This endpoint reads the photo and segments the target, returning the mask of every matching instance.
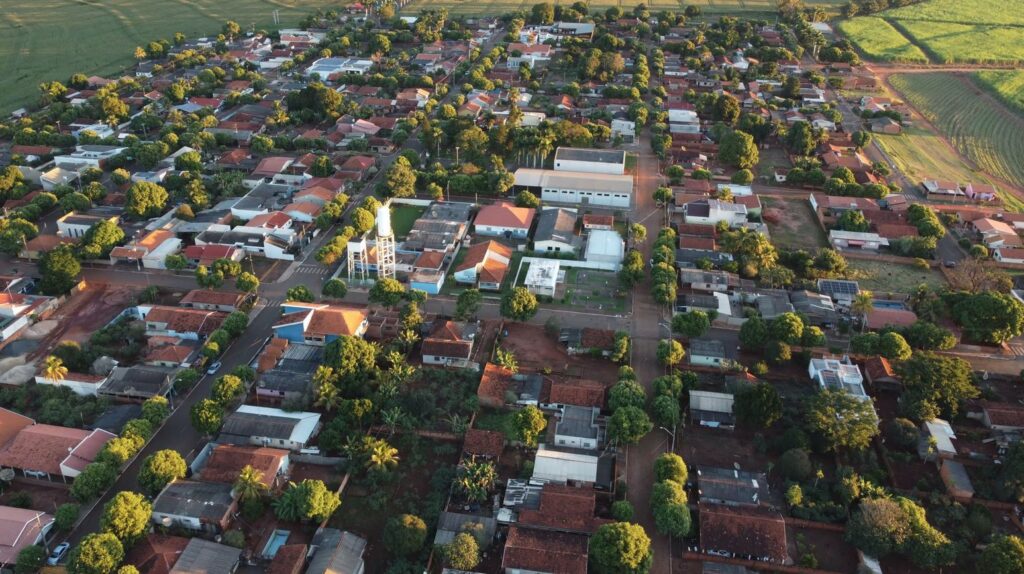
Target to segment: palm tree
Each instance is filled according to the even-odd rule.
[[[321,408],[329,413],[339,406],[343,400],[337,387],[332,383],[328,381],[323,381],[316,386],[314,390],[315,396],[314,406]]]
[[[851,312],[853,315],[861,317],[862,321],[861,330],[863,331],[866,325],[866,317],[873,309],[873,294],[869,291],[861,291],[856,294],[851,304]]]
[[[406,419],[405,413],[401,407],[396,406],[386,410],[381,413],[382,421],[389,430],[389,437],[395,433],[398,426],[402,424]]]
[[[262,481],[263,473],[250,465],[246,465],[241,471],[234,484],[234,489],[240,500],[243,501],[251,500],[260,498],[268,489],[267,485]]]
[[[54,383],[58,383],[66,377],[69,371],[60,358],[54,355],[46,356],[42,370],[44,377]]]
[[[369,445],[368,458],[366,464],[368,470],[373,471],[385,471],[397,465],[399,459],[398,454],[398,450],[390,445],[385,441],[380,439],[376,439]]]

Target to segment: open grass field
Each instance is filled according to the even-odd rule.
[[[1024,70],[990,71],[977,71],[973,77],[974,81],[1016,112],[1024,116]]]
[[[402,204],[395,204],[391,211],[391,221],[394,234],[397,238],[405,238],[408,234],[417,219],[422,215],[426,208],[421,206]]]
[[[914,63],[926,63],[928,59],[924,52],[917,46],[910,43],[904,35],[885,20],[878,17],[862,17],[840,22],[838,28],[849,40],[859,47],[863,54],[870,60],[889,62]]]
[[[132,62],[134,47],[162,38],[170,38],[179,31],[193,37],[216,33],[224,21],[234,18],[244,29],[253,24],[258,28],[273,27],[273,10],[279,10],[281,27],[294,26],[307,14],[320,7],[338,7],[340,2],[328,0],[193,0],[105,0],[98,2],[71,0],[5,0],[0,18],[0,77],[4,78],[0,98],[0,111],[9,111],[33,100],[40,82],[52,80],[65,81],[72,73],[101,74],[115,73]]]
[[[1024,0],[1006,0],[997,4],[989,0],[933,0],[882,12],[874,16],[861,17],[841,23],[840,28],[868,57],[888,61],[917,61],[893,59],[902,53],[924,52],[932,60],[939,63],[1018,63],[1024,61]]]
[[[940,272],[934,269],[924,270],[908,265],[901,265],[888,262],[849,258],[848,263],[848,277],[859,282],[860,288],[876,292],[911,293],[922,283],[934,289],[940,289],[946,285],[945,279]]]
[[[922,74],[898,74],[890,77],[891,85],[944,135],[958,151],[985,172],[1020,186],[1024,185],[1024,136],[1024,119],[988,97],[967,78],[945,73],[926,73]]]
[[[451,14],[472,15],[498,15],[519,10],[527,12],[538,0],[416,0],[403,9],[403,13],[407,14],[428,8],[446,8]],[[756,13],[762,16],[775,14],[777,2],[773,0],[650,0],[645,3],[653,13],[662,10],[682,11],[687,5],[697,5],[707,14],[720,14],[732,12]],[[602,11],[613,6],[618,6],[628,13],[639,2],[634,0],[590,0],[589,4],[591,12]],[[823,6],[827,10],[831,8],[837,10],[844,0],[810,0],[806,4]],[[576,0],[553,0],[554,3],[569,6]]]

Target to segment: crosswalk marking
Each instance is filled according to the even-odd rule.
[[[306,274],[319,275],[321,276],[329,274],[329,270],[322,266],[316,265],[301,265],[296,268],[294,272],[300,274]]]

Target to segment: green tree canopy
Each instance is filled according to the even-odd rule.
[[[167,190],[158,184],[144,181],[138,181],[131,186],[126,194],[125,211],[129,214],[141,218],[150,218],[162,214],[166,207],[169,197]]]
[[[987,574],[1016,574],[1024,571],[1024,542],[1019,536],[1008,535],[998,537],[983,550],[977,564],[978,571]]]
[[[603,525],[592,535],[589,548],[591,563],[597,574],[645,574],[649,572],[653,556],[650,541],[643,527],[632,523],[618,522]]]
[[[536,314],[538,307],[538,302],[535,295],[524,287],[515,287],[508,293],[502,297],[500,309],[501,315],[506,318],[516,321],[526,322]]]
[[[386,524],[383,535],[384,546],[395,555],[403,556],[415,553],[420,550],[425,542],[427,533],[427,524],[419,517],[408,513],[390,517]]]
[[[87,534],[69,555],[68,564],[68,570],[70,574],[110,574],[115,571],[124,558],[125,552],[122,543],[112,534],[108,532]]]
[[[128,491],[120,491],[104,507],[100,525],[102,532],[108,532],[112,534],[125,545],[129,547],[142,537],[148,529],[153,507],[148,500],[140,494]]]
[[[63,295],[70,291],[78,281],[78,277],[81,271],[81,266],[71,247],[67,245],[60,245],[42,255],[39,264],[39,269],[41,276],[40,288],[43,293],[49,295]]]
[[[513,428],[515,428],[518,438],[525,444],[530,447],[537,445],[537,440],[540,434],[547,427],[547,420],[541,411],[536,407],[532,405],[529,405],[515,412],[513,416]]]
[[[399,304],[405,295],[405,288],[398,280],[391,278],[383,278],[376,281],[369,291],[369,302],[376,303],[391,308]]]
[[[657,530],[661,533],[677,538],[685,538],[690,532],[692,525],[692,519],[687,503],[687,497],[681,484],[675,481],[670,480],[656,483],[653,488],[650,501],[651,508]]]
[[[641,408],[633,406],[626,406],[617,409],[609,420],[608,427],[608,435],[611,440],[624,445],[634,444],[653,429],[653,425],[648,416]]]
[[[774,386],[767,383],[762,383],[748,386],[735,395],[734,410],[736,417],[742,424],[757,428],[768,428],[781,418],[783,406],[782,400]]]
[[[688,476],[688,469],[683,459],[678,454],[672,453],[664,453],[655,458],[654,469],[655,480],[659,482],[672,481],[685,486]]]
[[[671,367],[677,365],[682,362],[686,354],[682,345],[679,341],[672,339],[663,339],[659,341],[656,353],[659,362],[663,365]]]
[[[185,477],[187,472],[187,466],[184,460],[177,451],[170,449],[164,449],[149,455],[144,461],[138,477],[140,485],[153,495],[157,494],[171,481]]]
[[[870,445],[871,439],[878,434],[878,420],[870,400],[861,399],[842,390],[823,389],[808,400],[805,416],[809,432],[823,441],[826,448],[831,451],[846,449],[851,450],[862,450]]]
[[[917,352],[910,359],[897,366],[903,385],[902,401],[904,410],[910,417],[920,421],[926,421],[941,415],[950,418],[957,416],[964,402],[979,396],[980,392],[973,382],[971,364],[958,357],[951,357],[925,352]]]

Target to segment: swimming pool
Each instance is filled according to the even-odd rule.
[[[278,529],[273,532],[269,538],[263,550],[262,555],[263,559],[273,559],[281,547],[285,544],[289,537],[291,531]]]
[[[873,308],[878,309],[897,309],[901,310],[906,308],[902,301],[886,300],[873,300]]]

